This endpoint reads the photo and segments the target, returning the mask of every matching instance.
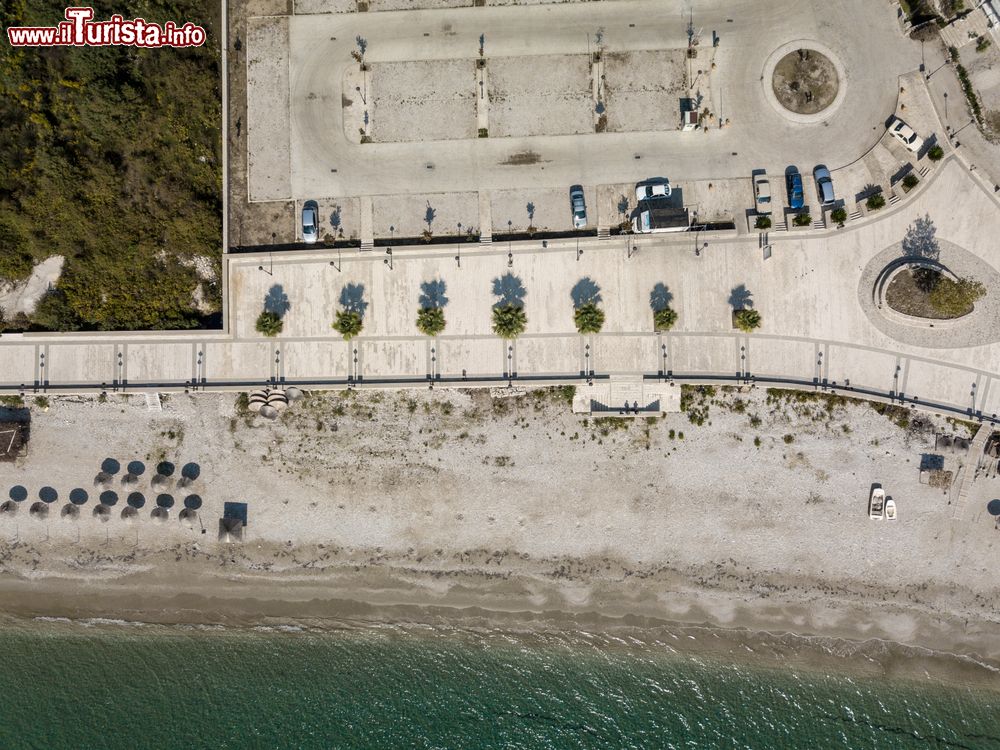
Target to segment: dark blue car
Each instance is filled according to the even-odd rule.
[[[786,186],[788,195],[789,207],[795,210],[800,209],[804,206],[803,191],[803,185],[800,173],[793,168],[786,175]]]

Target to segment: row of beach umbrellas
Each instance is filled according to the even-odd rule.
[[[48,507],[59,499],[59,493],[52,486],[41,487],[38,493],[39,500],[33,503],[30,510],[31,514],[38,516],[48,515]],[[68,493],[69,503],[63,507],[61,516],[75,518],[79,516],[79,508],[89,501],[89,494],[83,488],[75,488]],[[106,521],[111,509],[119,503],[119,493],[108,490],[100,493],[97,498],[98,502],[92,513]],[[0,506],[0,513],[16,513],[19,504],[28,499],[28,490],[23,486],[17,485],[9,489],[9,500]],[[148,501],[142,492],[131,492],[125,498],[125,506],[121,514],[123,518],[135,518]],[[160,493],[154,499],[155,507],[151,516],[165,520],[169,515],[169,510],[174,507],[176,501],[172,494]],[[202,505],[202,498],[196,494],[190,494],[183,498],[182,520],[194,519]]]
[[[114,458],[107,458],[102,462],[100,470],[93,481],[95,485],[110,486],[116,476],[122,469],[121,463]],[[155,474],[151,477],[150,485],[154,488],[165,488],[169,486],[176,471],[176,466],[168,461],[163,461],[157,464]],[[122,485],[137,484],[146,472],[146,466],[141,460],[128,462],[121,479]],[[181,468],[180,477],[176,482],[178,487],[184,487],[189,486],[200,477],[201,471],[200,467],[197,463],[191,462],[186,464]]]
[[[300,400],[304,395],[300,389],[292,387],[285,389],[262,389],[250,391],[248,395],[248,407],[250,411],[269,419],[275,419],[283,411],[288,408],[289,403]]]

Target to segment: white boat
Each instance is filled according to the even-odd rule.
[[[880,487],[876,487],[872,489],[869,506],[869,514],[871,519],[883,519],[885,507],[885,491]]]
[[[894,500],[888,499],[885,503],[885,518],[888,520],[895,520],[897,516],[896,513],[896,506]]]

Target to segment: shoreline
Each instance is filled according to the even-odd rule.
[[[802,628],[795,625],[809,607],[785,601],[767,604],[770,614],[757,611],[747,602],[728,601],[734,613],[726,625],[711,615],[710,608],[693,606],[705,593],[689,592],[693,603],[685,619],[668,619],[615,606],[598,609],[585,606],[575,610],[533,609],[524,601],[462,595],[445,596],[443,601],[394,600],[366,601],[356,592],[343,592],[342,598],[318,597],[315,588],[275,581],[258,588],[258,595],[233,595],[217,588],[223,581],[167,591],[151,588],[144,582],[83,587],[66,580],[20,581],[0,579],[0,628],[36,632],[42,629],[70,635],[81,629],[147,635],[168,632],[206,634],[256,633],[331,635],[356,632],[427,634],[453,636],[496,634],[529,646],[557,643],[598,646],[603,649],[634,648],[661,650],[663,656],[713,659],[720,663],[766,669],[786,668],[851,677],[880,678],[1000,691],[1000,661],[997,657],[1000,628],[995,623],[977,622],[978,634],[948,643],[943,636],[961,625],[944,617],[913,611],[895,613],[910,616],[923,636],[937,634],[936,643],[898,640],[886,632],[865,635],[862,627]]]

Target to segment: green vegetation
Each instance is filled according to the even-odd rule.
[[[499,336],[505,339],[516,339],[526,328],[527,318],[523,307],[511,305],[493,308],[492,318],[493,330]]]
[[[574,310],[574,320],[577,330],[582,334],[596,334],[600,332],[605,321],[605,314],[596,303],[585,303]]]
[[[437,307],[430,308],[421,308],[418,312],[416,324],[417,328],[423,333],[428,336],[436,336],[442,332],[446,327],[446,323],[443,308]]]
[[[918,176],[914,173],[910,172],[903,178],[902,183],[905,189],[908,191],[914,188],[919,182]]]
[[[282,319],[277,313],[270,311],[263,311],[256,320],[255,327],[256,331],[266,336],[271,337],[277,336],[283,330],[283,323]]]
[[[943,158],[944,154],[943,148],[939,145],[934,145],[928,150],[927,155],[930,160],[935,162],[939,161]],[[911,175],[907,175],[908,178]],[[904,180],[905,183],[905,177]]]
[[[956,64],[956,70],[969,106],[978,125],[982,125],[982,110],[979,98],[975,91],[967,71],[961,64]]]
[[[734,312],[733,317],[734,325],[740,330],[748,333],[751,332],[760,326],[762,321],[760,313],[752,309],[742,309]]]
[[[842,207],[834,209],[831,213],[831,220],[841,226],[843,226],[847,219],[848,218],[846,210]]]
[[[801,214],[796,214],[793,220],[794,225],[798,227],[805,227],[810,225],[812,220],[810,214],[806,213],[799,213]]]
[[[770,229],[772,225],[772,221],[770,217],[766,215],[758,215],[755,222],[755,228],[762,230]]]
[[[338,331],[348,341],[362,332],[363,324],[363,319],[359,312],[352,310],[339,310],[336,314],[335,322],[332,324],[332,328]]]
[[[883,208],[886,204],[885,198],[881,192],[870,195],[866,201],[866,206],[869,211],[875,211]]]
[[[785,434],[782,439],[785,444],[790,444],[794,442],[794,436],[790,434]]]
[[[657,331],[670,331],[677,321],[678,315],[676,311],[669,307],[654,311],[653,315],[654,323],[654,329]]]
[[[0,164],[0,277],[16,280],[29,275],[32,264],[57,253],[67,259],[56,289],[44,298],[32,318],[15,321],[17,327],[61,330],[190,328],[200,324],[220,307],[218,283],[199,279],[192,260],[203,256],[218,278],[221,266],[221,114],[217,28],[220,8],[191,0],[96,0],[95,20],[107,20],[113,13],[160,22],[189,20],[206,27],[210,35],[205,47],[167,50],[108,47],[29,49],[0,46]],[[50,0],[12,0],[0,8],[2,26],[54,25],[64,18],[65,4]],[[194,291],[200,286],[201,306],[195,304]]]
[[[960,278],[955,280],[942,276],[938,280],[930,294],[930,302],[934,309],[943,315],[951,317],[957,317],[971,312],[976,301],[985,295],[986,291],[985,287],[981,282]]]
[[[977,39],[976,50],[978,53],[982,53],[986,51],[991,45],[990,39],[986,36],[981,36]]]
[[[681,385],[681,399],[680,408],[682,412],[686,413],[691,423],[701,427],[707,420],[709,415],[709,408],[711,401],[716,396],[716,390],[714,386],[701,386]],[[683,433],[680,438],[683,439]]]

